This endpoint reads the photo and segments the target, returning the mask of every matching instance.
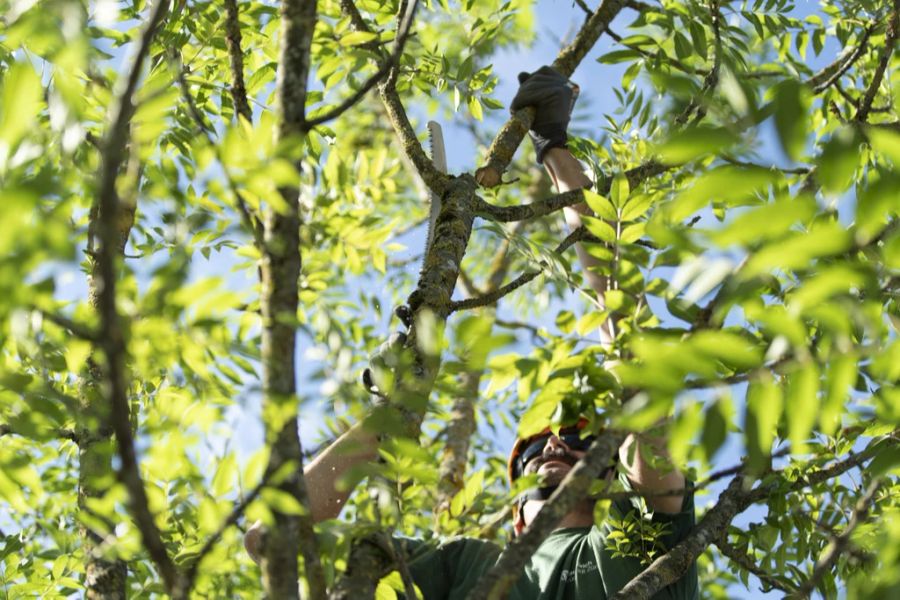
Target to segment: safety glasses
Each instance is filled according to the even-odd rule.
[[[542,454],[547,442],[552,434],[548,433],[532,439],[525,447],[519,457],[519,474],[521,475],[529,462],[534,458]],[[595,438],[593,435],[582,438],[580,434],[580,430],[562,430],[558,437],[569,449],[577,451],[586,451]]]

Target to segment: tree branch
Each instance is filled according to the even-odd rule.
[[[183,98],[188,105],[190,113],[209,144],[222,168],[228,187],[234,196],[237,207],[244,225],[251,233],[257,248],[262,250],[264,246],[263,231],[263,226],[259,219],[250,209],[239,189],[222,155],[221,145],[212,136],[213,127],[207,126],[201,113],[197,107],[190,92],[183,68],[178,68],[178,81]],[[252,115],[245,117],[250,124]],[[234,0],[227,0],[234,3]]]
[[[100,180],[97,199],[100,248],[96,255],[97,270],[102,283],[97,300],[100,319],[100,347],[105,357],[105,374],[107,383],[102,392],[107,398],[110,407],[112,424],[118,443],[118,452],[121,463],[117,474],[129,493],[129,510],[141,535],[143,544],[159,572],[167,590],[171,592],[177,587],[178,572],[167,551],[150,509],[136,454],[131,426],[126,367],[127,349],[116,302],[116,270],[120,243],[119,220],[120,203],[116,188],[116,179],[126,152],[129,124],[134,111],[132,100],[151,44],[169,8],[169,0],[156,0],[141,36],[132,66],[116,94],[110,110],[110,127],[102,145]]]
[[[501,298],[529,282],[539,275],[543,270],[526,271],[511,282],[479,297],[456,301],[450,303],[450,313],[475,308],[492,305]],[[562,253],[577,242],[582,241],[589,241],[591,237],[583,226],[573,230],[553,251],[557,253]]]
[[[556,527],[560,519],[585,498],[591,485],[613,459],[627,434],[613,430],[607,430],[594,441],[583,456],[569,472],[522,534],[512,540],[496,563],[478,582],[468,595],[468,600],[487,600],[491,598],[502,598],[521,575],[523,568],[539,545]]]
[[[398,31],[393,50],[389,56],[383,60],[379,68],[361,87],[339,104],[326,112],[306,121],[305,126],[311,128],[322,124],[340,116],[355,105],[393,69],[397,68],[405,45],[410,33],[419,0],[413,0],[407,7],[406,14],[401,16],[401,20],[398,26]]]
[[[858,525],[866,520],[881,483],[881,479],[876,479],[870,483],[862,497],[858,499],[845,529],[838,535],[832,537],[826,550],[816,563],[812,575],[798,588],[794,597],[799,598],[808,598],[811,593],[849,545],[851,536]]]
[[[264,221],[264,243],[260,265],[262,290],[260,302],[262,314],[263,414],[273,410],[291,417],[275,422],[267,422],[267,437],[272,452],[265,470],[279,490],[293,497],[302,509],[302,514],[274,509],[274,526],[266,533],[261,566],[266,596],[287,600],[298,599],[298,554],[302,554],[306,580],[311,600],[323,600],[326,596],[325,579],[312,522],[307,484],[303,474],[302,446],[298,431],[296,365],[296,317],[298,306],[298,283],[302,260],[300,240],[300,182],[278,189],[284,205],[276,210],[274,202],[266,207]],[[317,20],[317,2],[308,0],[283,0],[280,9],[281,28],[276,81],[277,141],[293,160],[298,173],[302,172],[298,150],[306,133],[304,126],[312,39]]]
[[[875,74],[860,103],[855,119],[858,123],[866,121],[890,60],[900,27],[900,0],[894,0],[893,5],[894,8],[890,16],[885,38],[885,44],[882,49],[880,59],[876,69]]]
[[[805,84],[813,89],[814,93],[818,94],[824,91],[837,82],[846,72],[860,57],[867,47],[869,38],[872,32],[872,27],[868,27],[863,30],[863,36],[856,48],[848,55],[840,57],[830,64],[823,68],[807,80]]]
[[[395,86],[396,68],[392,68],[387,79],[379,85],[379,91],[388,117],[399,139],[404,153],[413,165],[429,190],[440,196],[446,191],[448,176],[437,170],[420,143],[406,112]],[[342,14],[350,18],[352,28],[356,31],[371,32],[352,0],[340,0]]]
[[[65,428],[60,428],[52,431],[51,436],[55,438],[68,440],[77,443],[81,442],[81,439],[77,432],[73,430]],[[14,427],[8,424],[0,424],[0,437],[8,435],[19,435],[23,437],[31,437],[16,431]]]
[[[243,515],[247,507],[258,497],[262,490],[269,482],[269,473],[264,473],[260,482],[254,487],[252,491],[233,507],[232,511],[219,527],[207,540],[201,549],[188,566],[181,581],[181,597],[188,598],[195,581],[199,567],[204,558],[208,555],[219,541],[226,530],[235,524]]]
[[[486,163],[476,171],[476,182],[485,187],[495,187],[501,183],[501,176],[510,163],[516,150],[529,130],[534,117],[534,107],[528,107],[514,113],[498,133],[489,149]],[[561,51],[551,66],[567,77],[571,76],[586,54],[594,45],[601,34],[609,25],[625,4],[625,0],[603,0],[595,12],[587,19],[571,44]]]
[[[243,73],[244,67],[242,50],[241,46],[242,38],[240,27],[237,0],[224,0],[226,11],[225,25],[226,41],[230,62],[232,82],[229,88],[236,113],[244,118],[248,123],[252,123],[252,112],[248,102]]]
[[[90,328],[78,323],[63,315],[45,310],[32,305],[28,308],[39,313],[43,318],[68,331],[72,335],[85,341],[98,342],[98,333]]]
[[[728,542],[727,537],[727,533],[723,533],[723,535],[714,542],[723,555],[741,568],[757,577],[760,581],[771,589],[778,589],[787,593],[791,593],[796,589],[788,583],[777,578],[767,571],[756,564],[751,556]]]

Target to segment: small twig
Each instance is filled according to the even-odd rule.
[[[848,546],[853,532],[859,524],[865,521],[881,484],[881,479],[875,479],[870,483],[863,496],[858,499],[846,527],[841,534],[832,538],[826,550],[816,563],[812,574],[803,584],[798,587],[795,597],[800,598],[808,598],[812,592]]]
[[[588,16],[594,12],[587,6],[587,4],[583,1],[585,0],[574,0],[574,3],[581,8],[583,12],[585,12]]]
[[[305,127],[310,128],[320,125],[336,118],[354,106],[392,70],[397,67],[405,45],[410,33],[414,18],[418,5],[418,0],[414,0],[409,5],[398,27],[398,31],[393,50],[389,56],[384,60],[378,70],[361,86],[352,94],[338,105],[322,114],[305,122]]]
[[[725,156],[721,156],[722,160],[733,165],[748,168],[755,168],[776,171],[786,174],[798,174],[803,175],[807,174],[811,171],[811,167],[806,167],[786,168],[775,165],[761,165],[749,162],[741,161]]]
[[[629,8],[638,12],[658,11],[662,8],[658,5],[655,5],[637,0],[626,0],[625,7]]]
[[[636,45],[625,44],[622,36],[607,27],[606,33],[615,41],[628,49],[633,50],[650,59],[664,62],[672,66],[685,73],[695,75],[702,75],[706,76],[709,72],[703,69],[694,68],[687,65],[678,59],[670,56],[662,56],[658,53],[648,51]]]
[[[77,432],[73,430],[65,428],[58,428],[60,429],[53,430],[52,437],[68,440],[78,444],[81,439]],[[11,426],[8,424],[0,424],[0,437],[8,435],[22,435]]]
[[[873,78],[860,102],[858,110],[854,120],[861,123],[866,121],[877,93],[882,81],[892,54],[900,25],[900,0],[894,0],[894,9],[891,14],[886,33],[884,46],[881,53],[880,59],[875,71]]]

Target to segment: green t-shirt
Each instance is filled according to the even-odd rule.
[[[637,502],[614,502],[610,512],[612,519],[601,526],[560,529],[550,534],[538,548],[510,593],[508,600],[605,600],[618,591],[646,567],[633,546],[626,555],[614,557],[606,538],[618,527],[609,524],[642,518],[636,508]],[[421,541],[406,540],[407,548],[410,553],[410,571],[425,600],[464,600],[477,581],[498,559],[502,551],[493,543],[470,538],[462,538],[449,541],[435,548]],[[680,514],[653,514],[649,522],[665,525],[658,540],[666,551],[687,536],[694,524],[694,510],[692,494],[686,494]],[[694,563],[683,578],[654,595],[654,600],[696,600],[699,596],[696,566]]]

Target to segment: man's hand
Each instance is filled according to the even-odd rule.
[[[364,388],[379,399],[384,400],[394,387],[396,368],[401,367],[402,355],[407,338],[404,332],[393,332],[388,340],[380,345],[376,352],[370,356],[369,362],[370,366],[363,371],[361,381]]]
[[[520,87],[511,104],[511,111],[516,111],[529,106],[535,107],[536,112],[530,133],[535,149],[538,163],[542,164],[547,151],[553,148],[561,148],[566,146],[567,139],[567,128],[574,103],[578,93],[578,86],[571,82],[567,78],[551,67],[543,66],[532,74],[525,72],[519,74]]]

